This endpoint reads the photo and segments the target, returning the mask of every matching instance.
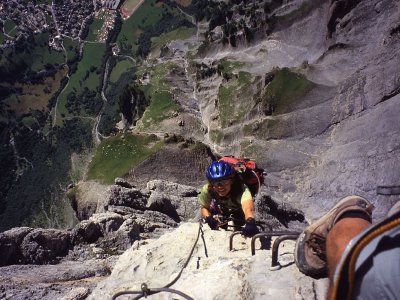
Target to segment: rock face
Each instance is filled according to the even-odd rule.
[[[258,219],[274,229],[299,230],[328,210],[340,198],[353,193],[366,197],[375,205],[374,220],[381,218],[398,199],[398,195],[377,195],[377,186],[399,186],[400,170],[400,68],[399,2],[390,0],[370,1],[313,1],[268,1],[283,4],[263,12],[277,24],[261,24],[251,44],[244,35],[224,44],[221,39],[223,28],[219,25],[207,36],[214,41],[208,49],[189,63],[185,55],[199,44],[199,35],[185,41],[176,41],[170,44],[174,51],[163,50],[164,57],[153,63],[162,63],[171,59],[178,66],[165,77],[169,85],[174,86],[175,99],[182,109],[177,115],[160,122],[157,134],[167,134],[166,142],[174,145],[156,153],[109,188],[92,182],[79,185],[75,206],[80,223],[71,231],[44,230],[29,228],[16,228],[0,234],[0,298],[69,299],[110,299],[115,292],[129,289],[138,290],[144,281],[152,288],[164,287],[179,273],[196,237],[198,224],[187,222],[196,220],[197,196],[207,164],[218,155],[250,156],[269,173],[262,191],[256,202]],[[283,299],[324,299],[325,280],[316,281],[302,275],[293,264],[293,242],[286,242],[279,256],[283,268],[275,272],[269,271],[271,256],[270,250],[257,250],[256,256],[250,256],[248,241],[236,237],[234,245],[235,251],[227,252],[230,232],[205,230],[205,245],[199,241],[181,277],[172,287],[197,299]],[[20,264],[48,264],[61,261],[61,265],[15,265]],[[173,298],[166,294],[158,294],[159,299]],[[210,149],[198,145],[197,141],[209,145]],[[199,30],[204,32],[205,24],[199,23]],[[60,278],[55,275],[61,272],[59,268],[65,269]],[[115,266],[116,255],[123,253]],[[273,87],[280,86],[283,96]],[[99,283],[112,270],[111,276]],[[77,283],[73,287],[63,281]],[[33,278],[32,272],[42,275]]]
[[[130,172],[128,176],[128,180],[135,183],[140,187],[145,187],[149,181],[158,180],[171,181],[186,185],[197,187],[204,181],[204,170],[214,157],[207,146],[201,143],[194,143],[192,136],[186,140],[180,136],[167,134],[165,141],[171,145],[159,151]],[[166,126],[168,132],[171,126]],[[188,132],[194,132],[190,130],[185,130]]]
[[[195,198],[197,191],[192,187],[160,181],[149,182],[149,189],[140,190],[135,188],[125,180],[118,179],[116,184],[110,187],[109,198],[102,207],[96,208],[101,212],[93,214],[86,220],[82,221],[71,230],[39,229],[24,227],[13,229],[0,234],[0,248],[2,255],[0,259],[0,266],[15,264],[41,264],[56,263],[71,250],[76,246],[82,244],[97,243],[98,247],[117,253],[130,247],[134,241],[144,238],[157,229],[176,227],[178,222],[185,220],[196,215],[197,205]]]
[[[99,210],[104,212],[95,213],[78,224],[71,230],[38,229],[23,227],[0,233],[0,250],[2,254],[0,258],[0,279],[5,282],[0,293],[5,297],[41,299],[51,299],[63,297],[67,299],[82,299],[89,295],[97,282],[109,274],[118,256],[126,252],[133,253],[132,249],[141,248],[148,244],[152,244],[153,239],[161,237],[160,243],[165,243],[161,252],[151,259],[152,263],[164,265],[167,271],[171,266],[162,262],[172,256],[176,257],[171,262],[176,267],[183,258],[175,253],[185,254],[190,244],[189,240],[198,223],[184,223],[190,220],[198,222],[198,211],[197,196],[199,192],[197,188],[159,180],[150,181],[145,189],[138,189],[125,180],[119,179],[110,189],[109,198]],[[300,211],[287,204],[275,202],[265,194],[261,194],[257,201],[257,219],[269,228],[298,230],[305,227],[304,216]],[[239,262],[233,261],[231,268],[242,268],[247,260],[241,257]],[[177,227],[179,222],[185,229],[176,231],[171,238],[163,235]],[[227,232],[219,232],[219,238],[228,245]],[[143,255],[153,255],[146,250],[137,257],[140,261]],[[241,277],[252,268],[246,268],[239,272]],[[41,277],[31,277],[34,272],[41,272]],[[218,238],[208,230],[211,240]],[[58,283],[74,281],[74,285]],[[217,249],[221,245],[217,244],[210,249]],[[60,269],[64,269],[60,274],[56,274]],[[44,266],[50,263],[54,266]],[[246,289],[240,293],[246,293]]]
[[[390,0],[374,1],[310,1],[294,0],[272,10],[269,16],[276,12],[276,25],[267,38],[260,35],[250,43],[238,42],[236,48],[220,41],[221,28],[217,27],[210,35],[215,39],[201,57],[195,59],[197,67],[193,86],[198,105],[197,112],[206,128],[203,141],[217,154],[253,157],[269,174],[266,179],[266,192],[277,202],[285,202],[304,212],[308,220],[317,219],[339,199],[350,194],[357,194],[371,200],[376,207],[374,218],[381,219],[397,199],[396,195],[377,195],[377,187],[398,185],[399,169],[400,124],[398,120],[399,108],[399,46],[399,3]],[[165,122],[161,127],[165,132],[179,130]],[[174,43],[175,48],[185,49],[188,42]],[[181,134],[188,138],[195,134],[188,130]],[[279,85],[282,89],[276,92],[273,87]],[[189,100],[193,94],[186,94]]]
[[[185,223],[172,232],[167,233],[157,240],[142,245],[136,244],[119,258],[110,276],[99,284],[88,299],[109,299],[118,292],[129,290],[140,292],[142,283],[146,283],[150,289],[160,288],[166,286],[175,279],[184,266],[186,261],[190,258],[188,264],[177,281],[170,288],[177,290],[197,299],[281,299],[284,292],[286,299],[324,299],[324,294],[317,291],[319,286],[322,291],[326,284],[326,280],[315,281],[301,274],[293,263],[293,254],[294,241],[288,241],[281,245],[279,259],[282,268],[277,271],[270,271],[271,255],[269,250],[260,250],[258,244],[255,257],[250,255],[249,241],[237,236],[233,241],[233,251],[229,251],[229,237],[231,233],[227,231],[211,231],[208,227],[204,226],[204,244],[201,237],[195,245],[198,230],[198,223]],[[161,293],[151,297],[155,299],[176,299],[176,295],[165,293]],[[191,257],[189,255],[194,244],[194,251]]]
[[[100,281],[110,274],[110,272],[115,262],[111,260],[101,260],[92,258],[87,260],[62,262],[56,265],[13,265],[5,267],[1,267],[0,278],[1,283],[0,288],[0,298],[3,299],[63,299],[85,299],[96,285]]]

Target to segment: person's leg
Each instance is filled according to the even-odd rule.
[[[334,225],[330,231],[327,236],[326,243],[326,253],[328,269],[328,277],[332,280],[335,271],[344,251],[351,240],[361,232],[368,228],[371,224],[370,222],[362,218],[356,217],[346,217],[341,219]]]
[[[312,224],[302,232],[296,242],[295,255],[295,262],[300,271],[306,275],[315,278],[320,278],[328,276],[328,264],[334,269],[338,258],[342,253],[347,244],[355,234],[359,232],[360,228],[358,225],[352,229],[348,229],[346,234],[342,233],[345,229],[340,226],[335,225],[346,224],[352,219],[360,219],[357,222],[370,224],[373,205],[367,200],[358,196],[350,196],[342,199],[326,214],[317,221]],[[328,235],[333,229],[335,228],[328,246],[326,240]],[[327,263],[327,245],[329,248],[330,258],[331,262]],[[336,229],[338,234],[335,235]]]
[[[400,264],[398,264],[400,256],[400,200],[389,212],[386,218],[375,224],[370,226],[365,220],[359,220],[348,218],[338,221],[329,233],[327,237],[327,251],[330,276],[330,285],[327,299],[397,299],[400,294],[400,287],[398,279],[400,275]],[[342,251],[340,247],[335,249],[336,246],[342,242],[345,249],[340,258],[336,258],[335,251]],[[355,235],[352,239],[346,242],[346,239],[350,239],[351,235]],[[356,231],[360,231],[357,235]]]

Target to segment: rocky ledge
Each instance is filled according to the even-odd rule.
[[[0,282],[0,299],[83,299],[90,295],[98,283],[110,275],[119,256],[129,249],[135,249],[158,239],[183,223],[198,222],[197,210],[198,212],[197,197],[199,190],[193,187],[160,180],[149,181],[146,188],[139,189],[126,180],[118,178],[108,191],[108,198],[96,207],[91,215],[71,229],[66,230],[19,227],[0,233]],[[258,218],[270,227],[278,229],[287,228],[295,230],[305,226],[303,213],[285,204],[280,203],[261,193],[257,202]],[[186,236],[181,235],[179,244],[186,248]],[[77,210],[77,215],[85,215],[90,211],[86,209],[84,214]],[[161,255],[158,264],[166,263]]]

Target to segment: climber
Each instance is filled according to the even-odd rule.
[[[217,230],[220,228],[226,229],[228,220],[232,220],[234,224],[235,230],[241,229],[245,237],[252,237],[259,232],[255,220],[255,211],[253,198],[248,187],[238,178],[234,169],[229,163],[222,161],[215,161],[209,165],[206,171],[206,177],[209,181],[203,187],[199,196],[198,200],[201,207],[200,210],[201,215],[212,230]]]
[[[400,201],[392,207],[385,219],[375,225],[371,225],[373,205],[367,199],[357,196],[349,196],[338,202],[327,214],[304,230],[296,242],[295,255],[295,262],[301,272],[314,278],[329,277],[330,281],[327,299],[399,299],[400,291],[399,279],[400,271]]]

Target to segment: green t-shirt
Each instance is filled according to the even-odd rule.
[[[250,191],[248,187],[243,184],[239,191],[240,192],[232,193],[226,197],[220,198],[217,194],[212,192],[211,188],[209,183],[204,185],[198,198],[198,201],[201,207],[209,209],[212,199],[215,198],[218,204],[222,210],[229,209],[235,209],[242,206],[240,205],[245,201],[252,200],[252,196]]]

